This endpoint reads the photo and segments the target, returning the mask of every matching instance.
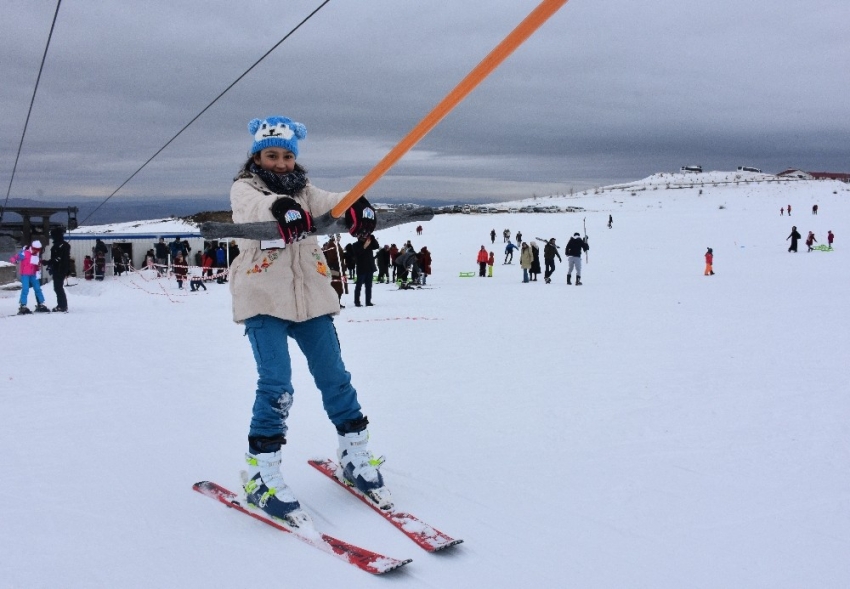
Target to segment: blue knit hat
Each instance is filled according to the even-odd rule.
[[[251,155],[255,154],[268,147],[280,147],[290,151],[298,158],[298,140],[306,138],[306,127],[302,124],[285,117],[273,116],[265,119],[254,119],[249,122],[248,127],[249,132],[254,136],[254,141],[251,147]]]

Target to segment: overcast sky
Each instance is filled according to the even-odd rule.
[[[563,192],[639,178],[693,164],[720,171],[747,164],[774,173],[786,168],[850,172],[850,6],[846,0],[713,0],[708,2],[605,0],[571,0],[456,108],[370,191],[371,200],[440,198],[463,201],[512,199]],[[217,103],[113,198],[219,197],[226,203],[232,177],[245,159],[251,140],[246,125],[251,118],[280,114],[305,124],[308,131],[298,156],[316,186],[339,191],[351,188],[538,4],[538,0],[332,0]],[[144,2],[76,0],[62,2],[11,193],[19,198],[106,198],[186,123],[315,8],[322,0],[148,0]],[[56,0],[0,0],[0,180],[4,199],[55,7]]]

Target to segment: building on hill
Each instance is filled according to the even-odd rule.
[[[778,177],[810,180],[814,178],[807,172],[797,169],[791,169],[789,168],[775,175]]]
[[[808,172],[797,169],[787,169],[777,174],[778,177],[793,178],[811,180],[837,180],[846,183],[850,183],[850,173],[820,172]]]
[[[814,179],[820,179],[837,180],[846,183],[850,183],[850,173],[843,173],[821,172],[809,172]]]

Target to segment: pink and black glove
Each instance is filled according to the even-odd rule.
[[[287,197],[282,197],[274,202],[271,207],[271,211],[278,223],[279,231],[282,238],[286,244],[291,244],[306,237],[315,230],[315,228],[312,217],[309,212],[305,211],[294,199]]]
[[[366,198],[361,196],[346,212],[346,226],[350,234],[355,237],[367,237],[374,232],[376,225],[376,212]]]

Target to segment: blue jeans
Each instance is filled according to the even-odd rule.
[[[345,370],[337,335],[331,315],[320,316],[303,322],[288,321],[266,315],[259,315],[245,320],[245,332],[249,338],[257,366],[258,380],[249,437],[274,437],[287,434],[286,422],[292,404],[294,390],[291,380],[291,361],[288,348],[288,336],[295,340],[308,362],[309,369],[321,394],[324,408],[330,420],[337,427],[348,421],[362,418],[356,392],[350,381],[350,374]]]
[[[37,304],[42,304],[45,299],[41,289],[39,277],[36,275],[22,275],[20,279],[22,287],[20,298],[20,305],[26,305],[30,287],[32,287],[35,293]]]
[[[528,270],[529,269],[523,268],[523,283],[525,283],[529,282],[529,277]]]

